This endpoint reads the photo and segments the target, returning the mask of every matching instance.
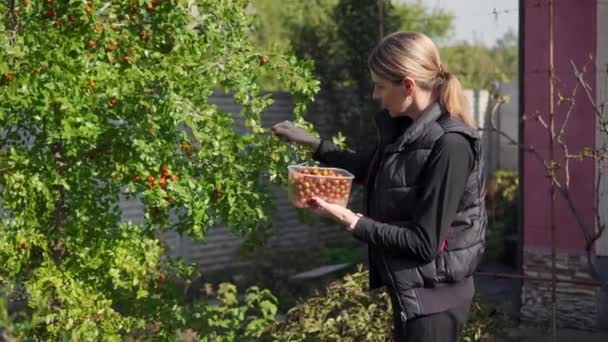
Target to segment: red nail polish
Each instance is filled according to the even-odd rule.
[[[310,198],[308,201],[308,204],[313,206],[317,206],[318,205],[318,201],[314,198]]]

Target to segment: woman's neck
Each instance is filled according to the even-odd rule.
[[[407,116],[414,120],[415,120],[431,105],[436,101],[436,97],[432,96],[431,92],[418,92],[414,95],[412,104],[408,110],[405,114]]]

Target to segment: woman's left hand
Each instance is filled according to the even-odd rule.
[[[308,204],[312,209],[312,211],[322,216],[329,218],[346,227],[349,227],[353,223],[359,218],[355,213],[348,209],[339,205],[330,203],[320,198],[315,196],[308,200]]]

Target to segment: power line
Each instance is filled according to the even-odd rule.
[[[519,14],[519,8],[503,9],[501,9],[493,8],[491,12],[482,13],[474,14],[463,16],[457,16],[459,17],[480,16],[493,16],[497,19],[499,15],[514,13],[512,14]]]

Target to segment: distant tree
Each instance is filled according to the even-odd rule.
[[[518,34],[512,30],[509,30],[500,38],[496,42],[495,46],[492,48],[491,52],[495,61],[499,65],[506,79],[509,80],[517,79],[518,75],[519,52],[518,49]]]
[[[317,38],[319,46],[327,46],[332,36],[328,33],[335,31],[335,23],[332,17],[333,11],[339,0],[309,0],[305,1],[293,0],[250,0],[250,9],[256,14],[255,21],[255,29],[252,33],[251,37],[253,45],[264,51],[284,54],[299,50],[295,47],[305,44],[309,45],[308,41],[304,42],[298,41],[304,38],[299,29],[304,26],[309,27],[311,32],[316,32],[315,36],[310,38]],[[262,88],[269,91],[285,91],[284,85],[271,74],[262,74],[260,80]],[[316,56],[307,55],[303,56],[312,62],[318,63]]]
[[[450,71],[456,73],[460,78],[465,88],[480,89],[490,89],[495,82],[505,82],[517,78],[518,68],[518,49],[517,45],[518,39],[516,34],[512,31],[508,31],[504,36],[498,39],[494,47],[489,48],[481,44],[471,44],[466,42],[462,42],[454,45],[441,48],[442,61]]]

